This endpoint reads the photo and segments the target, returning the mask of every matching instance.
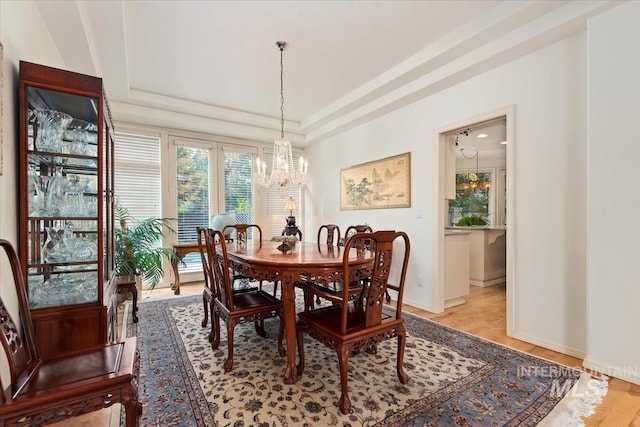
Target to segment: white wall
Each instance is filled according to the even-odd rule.
[[[541,345],[574,354],[584,354],[586,330],[585,242],[586,216],[586,54],[586,35],[581,33],[349,131],[312,146],[306,151],[311,160],[307,212],[309,219],[305,232],[311,236],[322,222],[335,222],[342,226],[366,222],[377,228],[392,228],[405,230],[411,238],[412,252],[405,296],[405,303],[428,309],[432,309],[432,222],[437,221],[433,193],[438,171],[434,170],[434,146],[437,130],[454,123],[511,105],[515,105],[515,203],[514,244],[515,335]],[[339,211],[339,173],[341,168],[407,151],[412,155],[412,207],[408,209]],[[416,276],[422,276],[426,282],[422,288],[416,286]],[[424,218],[416,218],[416,209],[424,209]]]
[[[17,143],[18,77],[20,60],[35,62],[62,68],[64,65],[42,19],[39,11],[34,2],[30,1],[0,2],[0,40],[4,47],[3,74],[3,145],[4,167],[3,174],[0,178],[0,199],[2,203],[2,208],[0,216],[0,236],[17,245],[17,232],[18,226],[17,219],[17,173],[16,169],[17,155]],[[2,283],[6,280],[5,271],[3,267]],[[3,286],[0,291],[4,290]]]
[[[640,234],[634,220],[640,209],[640,198],[634,188],[638,180],[637,162],[640,157],[640,145],[638,137],[638,119],[640,115],[640,56],[636,44],[640,37],[640,28],[637,23],[640,12],[640,2],[628,2],[593,19],[589,24],[589,138],[588,243],[588,334],[586,366],[600,369],[640,385],[640,343],[637,332],[640,321],[640,275],[637,268],[640,251]]]
[[[9,241],[17,248],[18,219],[17,186],[17,145],[18,77],[19,61],[24,60],[59,67],[64,66],[57,50],[53,43],[36,5],[31,1],[0,1],[0,41],[4,47],[2,100],[3,110],[3,140],[2,146],[4,162],[3,173],[0,177],[0,237]],[[0,294],[14,321],[18,322],[17,305],[11,270],[3,252],[0,256]],[[4,385],[10,384],[6,360],[3,359],[0,371]]]

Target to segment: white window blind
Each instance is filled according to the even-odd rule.
[[[261,225],[263,233],[263,239],[268,240],[274,236],[280,236],[286,225],[286,219],[289,215],[289,211],[285,209],[286,202],[291,196],[296,203],[297,209],[292,213],[296,218],[296,223],[301,230],[302,224],[301,187],[289,187],[283,195],[279,187],[271,187],[263,190],[262,195],[262,207],[263,217]],[[272,152],[267,152],[265,149],[264,155],[267,166],[267,173],[271,172],[273,157]],[[293,164],[296,166],[299,162],[300,153],[293,152]],[[303,233],[303,240],[308,240],[306,236]],[[312,240],[316,240],[314,235]]]
[[[162,217],[160,136],[156,134],[146,134],[134,132],[114,132],[114,193],[121,206],[127,209],[130,215],[135,219],[143,219],[151,217]],[[115,226],[119,228],[120,224],[116,222]]]
[[[114,132],[114,144],[114,190],[121,206],[125,207],[134,218],[162,217],[161,186],[160,138],[158,134],[150,134]]]
[[[253,168],[253,152],[230,146],[221,146],[223,162],[224,162],[224,187],[222,193],[224,196],[224,212],[234,215],[238,223],[247,223],[249,224],[254,222],[254,208],[252,178]]]
[[[211,164],[209,154],[211,150],[206,148],[176,144],[176,157],[177,163],[176,177],[178,224],[178,243],[196,242],[197,238],[196,227],[208,227],[210,215],[209,210],[211,193],[210,188],[210,174]]]

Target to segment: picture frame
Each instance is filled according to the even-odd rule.
[[[340,210],[407,208],[411,207],[411,152],[401,154],[349,167],[341,170],[340,175]]]

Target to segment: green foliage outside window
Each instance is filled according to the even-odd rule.
[[[179,145],[177,147],[177,188],[179,189],[178,200],[178,212],[191,212],[197,210],[203,201],[208,200],[208,183],[209,177],[208,164],[209,160],[207,150],[195,149]]]
[[[456,199],[449,199],[449,208],[453,207],[462,208],[462,216],[468,216],[475,215],[486,220],[489,215],[489,192],[491,181],[491,175],[488,171],[478,173],[456,173]]]
[[[250,153],[238,152],[225,152],[224,162],[225,186],[225,212],[251,212],[252,184],[251,180],[252,174],[252,156]]]

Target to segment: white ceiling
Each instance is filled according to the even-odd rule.
[[[282,39],[290,44],[284,54],[285,136],[300,147],[358,125],[421,98],[507,62],[585,28],[586,19],[616,4],[610,1],[500,1],[496,0],[412,1],[95,1],[38,1],[38,6],[68,69],[103,77],[114,120],[270,142],[280,134],[280,64],[275,42]]]

